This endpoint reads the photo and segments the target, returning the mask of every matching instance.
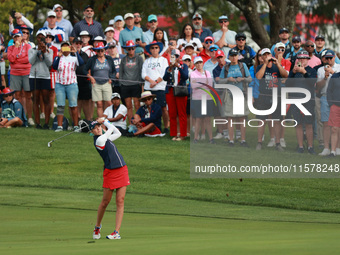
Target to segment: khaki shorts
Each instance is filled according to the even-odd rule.
[[[111,100],[112,92],[112,88],[110,83],[100,84],[94,83],[96,84],[92,85],[92,101],[96,102],[99,101],[109,101]]]

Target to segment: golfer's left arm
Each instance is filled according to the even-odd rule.
[[[104,135],[107,135],[107,138],[105,139],[108,139],[112,141],[116,140],[117,139],[121,136],[121,132],[112,124],[106,119],[104,122],[104,124],[107,128],[108,129]]]

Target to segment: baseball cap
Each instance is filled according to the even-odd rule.
[[[320,34],[316,36],[315,39],[316,40],[320,39],[325,40],[325,36]]]
[[[73,43],[82,42],[80,38],[81,37],[75,37],[72,42]]]
[[[105,33],[109,31],[113,31],[114,33],[114,28],[112,27],[107,27],[104,32]]]
[[[245,34],[242,32],[238,33],[237,33],[235,37],[235,40],[240,39],[238,38],[242,38],[246,39],[247,38]]]
[[[63,11],[63,7],[59,4],[56,4],[54,5],[52,10],[54,11],[58,8],[61,8]]]
[[[285,44],[281,42],[277,42],[279,43],[276,43],[275,48],[285,48]]]
[[[46,35],[45,31],[41,30],[38,30],[36,34],[37,37],[39,34],[40,34],[44,36],[45,38],[46,36]]]
[[[84,7],[84,11],[89,8],[91,8],[93,11],[94,9],[92,5],[88,5]]]
[[[281,28],[279,31],[279,34],[286,32],[289,33],[289,30],[288,29],[284,27],[285,28]]]
[[[193,15],[192,19],[193,19],[197,18],[202,19],[202,16],[198,13],[197,13]]]
[[[92,121],[89,126],[90,131],[94,129],[96,125],[100,125],[101,124],[97,121]]]
[[[154,20],[157,21],[158,20],[156,15],[152,14],[148,16],[148,22],[150,22]]]
[[[108,48],[112,48],[116,47],[116,43],[114,42],[110,42],[112,43],[108,43]]]
[[[191,43],[187,43],[184,47],[184,49],[188,47],[190,47],[195,48],[193,44]]]
[[[204,42],[208,41],[206,40],[212,40],[210,41],[214,42],[214,38],[211,36],[207,36],[206,38],[205,36]]]
[[[201,56],[196,56],[194,60],[194,64],[196,64],[198,62],[203,62],[203,60]]]
[[[115,15],[114,22],[120,21],[123,21],[124,20],[122,16],[121,15],[117,15],[116,17]]]
[[[335,54],[333,50],[327,50],[324,56],[324,57],[328,58],[326,57],[335,57]]]
[[[13,36],[11,37],[22,36],[22,33],[20,29],[14,29],[11,34]]]
[[[295,36],[294,38],[293,36],[292,42],[301,42],[301,38],[299,36]]]
[[[109,21],[109,25],[114,25],[115,22],[114,19],[112,19]]]
[[[228,16],[227,15],[223,15],[219,17],[219,21],[222,20],[228,20]]]
[[[134,18],[134,15],[131,13],[126,13],[124,16],[124,20],[128,19],[129,18]]]
[[[237,50],[233,48],[233,50],[232,48],[229,52],[229,56],[234,56],[238,55],[238,51]]]
[[[192,60],[190,55],[185,54],[184,56],[183,54],[182,61],[189,60],[191,61]]]
[[[56,13],[54,11],[50,11],[47,13],[47,17],[51,17],[52,16],[56,17]]]
[[[310,59],[308,52],[304,50],[300,51],[297,55],[297,59]]]
[[[266,53],[270,53],[271,55],[271,52],[269,48],[265,48],[261,50],[261,56],[265,54]]]
[[[221,50],[217,50],[219,51],[216,51],[215,55],[216,59],[218,57],[220,57],[223,56],[221,57],[225,56],[224,52]]]
[[[121,97],[119,93],[113,93],[111,97],[111,100],[115,98],[119,98],[120,100]]]

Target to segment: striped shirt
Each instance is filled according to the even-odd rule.
[[[57,83],[59,83],[63,85],[71,85],[69,84],[77,83],[76,71],[76,67],[79,65],[77,57],[70,54],[67,56],[61,56],[59,62],[57,74]]]

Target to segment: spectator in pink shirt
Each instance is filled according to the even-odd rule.
[[[309,54],[310,59],[308,61],[308,66],[310,66],[312,68],[321,64],[321,60],[317,57],[314,54],[315,45],[311,40],[307,40],[304,46],[305,49]]]

